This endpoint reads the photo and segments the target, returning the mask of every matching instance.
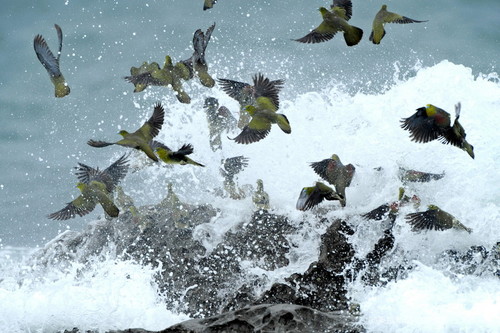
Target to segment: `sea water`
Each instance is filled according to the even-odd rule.
[[[160,100],[166,109],[166,120],[158,139],[175,149],[188,142],[195,148],[192,158],[206,165],[205,169],[192,166],[161,167],[148,164],[140,154],[132,153],[133,167],[121,185],[137,204],[158,203],[164,196],[169,182],[184,202],[208,203],[223,210],[223,219],[199,227],[194,234],[210,250],[241,217],[250,216],[254,209],[250,198],[230,203],[213,195],[222,182],[218,169],[222,158],[243,155],[249,158],[249,165],[238,177],[239,184],[254,184],[259,177],[270,195],[272,209],[298,223],[304,215],[314,217],[314,213],[294,210],[301,187],[309,186],[319,179],[308,164],[338,154],[344,163],[354,163],[357,173],[346,193],[348,205],[343,209],[327,201],[327,218],[349,218],[357,229],[351,240],[359,254],[369,252],[377,240],[376,225],[357,216],[396,198],[401,183],[398,177],[399,166],[434,173],[446,173],[442,180],[408,185],[407,192],[421,197],[421,208],[434,203],[474,230],[472,234],[455,231],[413,233],[402,217],[396,221],[394,254],[414,263],[415,269],[403,280],[391,282],[383,288],[369,288],[357,282],[351,285],[351,298],[361,305],[363,326],[373,332],[492,332],[500,330],[500,283],[497,276],[458,276],[437,263],[437,256],[446,249],[465,250],[476,244],[491,249],[500,237],[500,142],[497,128],[500,105],[500,80],[497,73],[500,35],[499,3],[495,1],[470,2],[460,1],[387,2],[389,9],[428,23],[408,25],[386,25],[387,34],[378,47],[368,42],[371,20],[381,4],[373,1],[354,5],[351,23],[364,29],[364,37],[359,45],[348,49],[339,33],[331,42],[305,46],[289,40],[301,37],[320,22],[316,7],[328,5],[322,1],[305,2],[220,0],[212,9],[203,13],[201,0],[134,3],[106,0],[86,6],[74,1],[6,2],[0,33],[2,49],[0,155],[1,171],[0,332],[46,332],[75,327],[104,330],[134,327],[157,330],[186,319],[186,315],[165,310],[153,279],[155,269],[112,257],[91,264],[91,269],[82,277],[78,265],[63,272],[56,270],[44,276],[28,276],[25,257],[65,230],[80,230],[103,213],[100,207],[87,217],[61,222],[46,220],[46,215],[60,209],[78,194],[73,168],[79,162],[104,168],[126,151],[120,147],[95,149],[84,144],[89,139],[118,140],[117,130],[138,128],[151,114],[153,104]],[[280,112],[287,116],[293,129],[289,136],[274,127],[267,138],[252,145],[238,145],[224,137],[222,151],[211,152],[202,101],[212,95],[237,116],[239,105],[216,86],[210,90],[191,80],[184,85],[193,102],[183,106],[165,87],[153,87],[142,93],[132,94],[133,86],[122,79],[132,66],[138,66],[144,61],[162,62],[167,53],[177,61],[188,58],[192,54],[191,37],[196,29],[206,30],[213,22],[217,24],[206,53],[212,76],[250,82],[253,74],[260,72],[272,79],[286,79],[280,98]],[[453,114],[456,102],[462,102],[461,120],[476,156],[474,160],[458,148],[436,142],[417,144],[409,140],[409,133],[401,129],[399,121],[430,102]],[[72,90],[64,99],[55,99],[49,78],[33,52],[32,38],[40,32],[54,52],[58,44],[53,22],[63,27],[64,42],[60,65]],[[310,224],[291,236],[298,247],[290,252],[290,265],[279,270],[259,273],[267,275],[270,284],[296,272],[303,273],[318,254],[319,238],[327,226]],[[242,263],[243,268],[255,273],[255,264]],[[211,239],[202,238],[208,230]]]

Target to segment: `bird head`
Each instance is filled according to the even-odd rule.
[[[321,7],[317,10],[319,10],[322,16],[324,16],[328,14],[329,13],[330,13],[328,9],[324,7]]]
[[[385,5],[382,5],[381,9],[383,10],[387,10],[387,5],[383,4]]]
[[[126,130],[120,130],[118,134],[124,137],[125,136],[129,134]]]
[[[63,97],[69,94],[70,92],[70,87],[66,84],[68,83],[63,83],[65,84],[60,84],[56,85],[55,90],[55,97]]]
[[[426,107],[425,106],[427,116],[432,116],[436,114],[437,110],[435,106],[431,104],[427,104]]]
[[[331,159],[337,162],[340,162],[340,159],[338,155],[337,154],[333,154],[331,157]]]
[[[435,205],[431,205],[433,204],[427,206],[428,210],[439,210],[439,207]]]
[[[262,191],[263,189],[263,181],[261,179],[257,179],[257,185],[258,191]]]
[[[82,182],[78,182],[76,186],[80,191],[84,191],[83,190],[85,187],[87,185]]]
[[[213,97],[209,97],[205,99],[204,106],[206,108],[217,108],[219,104],[217,99]]]
[[[166,55],[164,64],[163,68],[165,69],[165,68],[173,66],[173,64],[170,56],[168,55]]]
[[[252,105],[248,105],[246,106],[245,106],[243,110],[247,112],[251,115],[254,115],[256,111],[256,107]]]

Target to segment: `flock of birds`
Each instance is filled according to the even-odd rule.
[[[238,127],[242,130],[233,140],[239,144],[251,144],[266,138],[275,123],[286,134],[291,134],[291,125],[286,116],[277,112],[279,108],[279,93],[284,85],[284,80],[271,80],[260,73],[253,76],[252,84],[222,78],[216,79],[221,89],[240,104],[240,117],[237,121],[227,108],[219,105],[217,99],[210,97],[204,100],[210,134],[210,145],[213,151],[222,148],[221,135]],[[215,26],[215,22],[205,33],[200,28],[194,33],[193,42],[194,53],[190,58],[173,64],[171,57],[167,54],[163,67],[155,62],[149,63],[145,62],[139,67],[132,67],[129,75],[123,78],[134,85],[134,92],[141,92],[149,86],[165,86],[173,89],[180,103],[190,103],[191,99],[183,89],[182,82],[198,77],[202,85],[211,88],[217,83],[208,72],[208,65],[205,59],[205,52]],[[90,213],[99,203],[109,217],[117,217],[120,211],[113,201],[113,193],[128,171],[128,158],[125,154],[106,169],[93,168],[80,162],[76,168],[77,187],[82,193],[62,209],[47,216],[55,220],[65,220]],[[121,139],[115,142],[109,142],[90,139],[87,144],[97,148],[115,145],[141,150],[147,157],[155,162],[161,161],[170,164],[205,166],[187,157],[194,152],[191,144],[184,144],[177,152],[155,139],[163,125],[165,113],[162,103],[157,103],[150,118],[135,132],[120,131]],[[410,139],[419,143],[426,143],[436,139],[464,150],[474,159],[473,146],[466,141],[465,130],[459,122],[461,103],[455,106],[455,119],[452,126],[450,114],[444,110],[431,104],[418,108],[415,114],[401,120],[401,127],[410,132]],[[313,208],[325,200],[338,200],[342,207],[346,207],[346,188],[350,185],[356,169],[352,164],[344,165],[335,153],[331,158],[310,164],[313,170],[330,185],[318,181],[311,187],[303,187],[296,204],[296,208],[303,211]],[[305,36],[295,41],[306,43],[316,43],[328,41],[342,30],[347,46],[359,44],[363,34],[362,30],[347,23],[352,15],[352,0],[334,0],[330,10],[321,6],[322,23]],[[64,97],[70,93],[70,89],[60,70],[60,60],[63,33],[60,27],[55,24],[59,42],[57,56],[52,53],[43,37],[38,34],[34,39],[34,48],[38,58],[47,71],[54,86],[56,97]],[[441,230],[455,228],[471,231],[450,214],[431,204],[426,211],[408,214],[405,219],[412,225],[414,230],[431,229]],[[225,179],[225,188],[233,199],[244,196],[234,181],[234,176],[247,165],[248,159],[242,156],[222,160],[221,172]],[[378,45],[385,34],[384,23],[409,23],[422,22],[388,11],[384,4],[374,18],[370,41]],[[368,219],[380,219],[387,217],[394,222],[400,206],[410,203],[419,205],[420,201],[417,196],[407,197],[401,188],[398,201],[383,205],[362,216]],[[400,178],[404,181],[421,182],[440,179],[442,175],[402,169]],[[268,209],[269,199],[263,188],[262,180],[257,180],[258,189],[254,194],[254,201],[259,208]],[[205,0],[204,9],[211,9],[216,0]]]

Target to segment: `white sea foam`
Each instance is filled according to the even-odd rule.
[[[208,203],[221,210],[216,221],[197,227],[194,234],[209,250],[217,245],[224,233],[248,218],[254,209],[250,198],[233,202],[213,196],[222,181],[218,170],[221,158],[243,155],[249,158],[249,166],[237,176],[240,184],[254,184],[261,177],[275,212],[286,215],[301,229],[289,238],[298,246],[290,251],[290,266],[274,271],[264,271],[246,261],[243,266],[249,273],[265,276],[269,284],[281,280],[293,271],[302,273],[317,256],[320,236],[327,226],[315,223],[315,212],[297,212],[295,204],[302,187],[309,186],[319,179],[308,164],[338,154],[343,162],[356,164],[356,175],[347,191],[347,207],[341,209],[336,201],[320,204],[331,209],[327,214],[330,219],[351,217],[357,233],[351,238],[360,254],[371,251],[381,232],[374,223],[355,217],[384,203],[396,200],[401,183],[397,176],[400,166],[428,172],[446,173],[442,180],[408,185],[406,192],[418,194],[422,201],[421,210],[428,204],[436,204],[475,231],[471,234],[456,231],[413,233],[402,217],[397,219],[395,228],[396,250],[391,255],[400,255],[419,264],[407,279],[391,283],[384,288],[368,289],[360,284],[353,284],[352,300],[361,304],[364,325],[371,331],[410,332],[495,331],[500,325],[492,319],[495,312],[500,314],[500,283],[498,278],[470,276],[451,277],[435,263],[437,256],[446,249],[466,250],[472,245],[483,245],[488,249],[500,239],[499,225],[500,219],[500,137],[498,130],[498,111],[500,107],[500,86],[497,74],[474,76],[470,68],[445,61],[431,67],[415,68],[416,76],[397,75],[393,86],[380,93],[347,93],[344,85],[332,84],[321,91],[295,91],[285,84],[279,112],[285,113],[291,123],[292,134],[286,135],[275,125],[267,138],[251,145],[240,145],[223,138],[223,150],[215,153],[210,150],[203,104],[204,97],[194,99],[191,105],[176,103],[154,88],[146,94],[136,97],[136,102],[148,115],[155,96],[168,105],[164,129],[157,138],[175,149],[188,142],[194,145],[193,159],[207,165],[205,169],[189,166],[164,167],[149,166],[127,176],[122,187],[140,204],[158,202],[165,196],[167,183],[171,183],[182,201],[193,204]],[[154,270],[131,263],[111,260],[97,265],[92,273],[80,277],[74,270],[49,281],[18,284],[11,280],[0,283],[0,325],[6,325],[10,332],[73,327],[106,329],[133,327],[162,329],[187,317],[168,312],[162,305],[152,278]],[[453,113],[456,102],[462,102],[461,122],[467,133],[467,140],[475,147],[475,160],[458,148],[436,142],[418,144],[410,141],[408,132],[401,130],[399,120],[414,113],[416,108],[431,103]],[[215,87],[209,92],[237,116],[238,104]],[[405,206],[403,214],[413,209]]]

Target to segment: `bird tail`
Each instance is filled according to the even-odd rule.
[[[118,208],[109,197],[104,193],[100,192],[97,194],[99,201],[99,202],[107,214],[112,217],[118,217],[119,213],[119,209]]]
[[[91,140],[88,140],[87,144],[93,147],[100,148],[108,146],[115,144],[113,143],[109,143],[107,142],[94,140],[90,139]]]
[[[344,37],[345,41],[348,46],[352,46],[358,44],[362,38],[363,34],[363,30],[357,27],[353,26],[352,25],[349,29],[344,32]]]
[[[289,122],[286,116],[282,114],[277,114],[277,123],[278,125],[285,133],[290,134],[291,132],[291,127]]]
[[[384,29],[381,37],[381,38],[377,40],[375,39],[374,38],[374,31],[372,30],[370,35],[369,37],[369,41],[372,41],[373,44],[378,44],[376,45],[380,44],[380,42],[385,35],[386,33],[386,32]]]

